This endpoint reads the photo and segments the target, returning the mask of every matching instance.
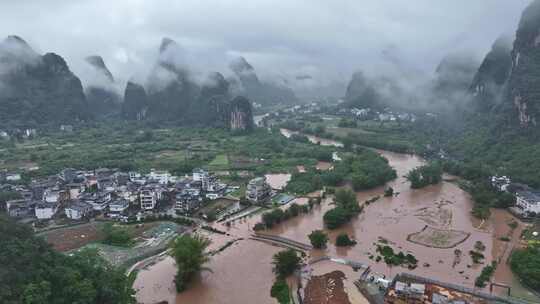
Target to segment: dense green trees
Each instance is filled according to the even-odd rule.
[[[313,247],[317,249],[320,249],[325,248],[328,241],[328,235],[321,230],[313,230],[308,236]]]
[[[475,280],[475,286],[478,287],[482,288],[486,286],[486,282],[488,282],[491,278],[495,271],[497,266],[496,262],[492,262],[491,265],[486,266],[482,269],[481,273]]]
[[[334,169],[321,172],[308,167],[306,172],[293,174],[291,180],[287,186],[288,191],[300,194],[306,194],[321,189],[323,185],[335,187],[340,185],[347,181],[351,182],[355,191],[359,191],[373,188],[382,185],[391,180],[397,177],[396,172],[389,165],[387,160],[375,152],[367,149],[360,148],[356,150],[354,155],[334,164]],[[319,152],[318,159],[321,159],[325,152]],[[331,154],[326,155],[331,158]]]
[[[324,220],[325,226],[329,229],[335,229],[348,222],[352,216],[350,212],[343,208],[337,207],[326,212],[323,217],[323,222]]]
[[[386,264],[392,266],[405,266],[411,269],[416,269],[418,261],[412,254],[406,254],[401,251],[396,254],[392,247],[385,245],[377,245],[377,251],[383,258]]]
[[[275,298],[281,304],[289,304],[290,302],[289,288],[285,279],[290,275],[300,268],[301,259],[293,249],[289,249],[287,250],[281,251],[275,254],[272,261],[273,267],[273,271],[276,275],[276,280],[273,285],[270,293],[271,297]]]
[[[407,178],[411,184],[411,188],[416,189],[422,188],[426,186],[435,184],[439,183],[442,179],[442,173],[443,173],[441,165],[437,163],[430,163],[430,164],[419,167],[412,170],[407,174]]]
[[[125,227],[121,227],[115,226],[111,223],[107,223],[103,226],[102,231],[104,238],[102,242],[105,244],[116,246],[130,246],[133,242],[131,233]]]
[[[300,268],[301,259],[293,249],[289,249],[287,250],[281,251],[277,253],[273,256],[273,260],[272,263],[274,267],[273,271],[279,278],[283,279],[292,274],[298,269]]]
[[[323,185],[322,179],[319,173],[315,170],[309,167],[306,172],[297,172],[292,174],[291,181],[286,185],[286,190],[290,192],[302,195],[306,194],[322,189]]]
[[[355,193],[350,190],[346,189],[339,189],[335,194],[335,201],[336,207],[328,211],[324,214],[323,219],[325,226],[329,229],[333,229],[337,228],[346,223],[355,215],[361,212],[362,208],[358,204]]]
[[[540,292],[540,248],[537,246],[529,246],[528,248],[521,250],[517,250],[512,254],[511,259],[511,267],[514,273],[516,273],[523,283],[539,292]]]
[[[30,227],[18,224],[0,215],[0,263],[2,267],[0,274],[0,303],[15,304],[23,303],[32,304],[45,303],[62,304],[77,303],[88,304],[97,303],[102,304],[135,303],[135,291],[131,288],[134,276],[126,277],[123,271],[111,266],[100,256],[96,250],[85,250],[73,253],[73,255],[67,256],[54,251],[43,239],[35,237]]]
[[[336,238],[336,246],[341,247],[353,246],[357,244],[358,243],[354,240],[350,239],[350,237],[345,233],[340,233]]]
[[[270,293],[272,298],[275,298],[278,302],[280,304],[289,304],[290,302],[289,291],[289,287],[284,279],[277,279],[272,286],[271,291]]]
[[[321,202],[315,199],[311,200],[309,204],[299,205],[296,203],[292,203],[285,211],[279,208],[275,208],[268,212],[263,213],[262,218],[262,222],[255,225],[254,229],[255,231],[262,230],[266,228],[272,228],[273,226],[293,217],[295,217],[302,213],[308,213],[314,205],[316,201]]]
[[[198,235],[181,235],[172,241],[170,245],[169,253],[175,260],[177,268],[177,273],[175,277],[175,282],[177,291],[180,292],[184,291],[187,287],[187,285],[195,275],[203,269],[203,265],[209,261],[209,258],[206,251],[207,248],[210,244],[210,240]]]

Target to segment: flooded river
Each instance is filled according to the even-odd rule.
[[[309,139],[311,143],[318,144],[322,146],[328,146],[343,147],[343,145],[341,142],[329,139],[321,138],[313,135],[303,134],[305,136]],[[281,134],[288,138],[292,135],[295,134],[300,134],[300,132],[288,130],[289,129],[282,129],[284,128],[280,129]]]
[[[329,231],[330,241],[326,250],[313,250],[311,257],[327,255],[332,257],[343,258],[369,264],[375,272],[391,277],[401,272],[408,272],[473,288],[474,281],[484,265],[474,265],[468,253],[480,241],[485,247],[483,253],[487,264],[502,251],[494,246],[494,231],[500,231],[506,222],[498,220],[492,220],[485,223],[478,229],[480,223],[472,218],[470,214],[472,203],[470,196],[453,183],[445,181],[437,185],[415,190],[411,189],[403,176],[411,169],[424,164],[424,160],[416,156],[378,151],[389,160],[390,165],[398,172],[398,178],[390,183],[397,195],[393,197],[382,197],[384,187],[357,193],[358,200],[362,203],[375,196],[381,196],[377,201],[364,208],[364,212],[343,228]],[[209,235],[213,242],[213,249],[218,248],[229,240],[244,238],[212,258],[208,266],[214,272],[205,272],[182,294],[176,295],[173,281],[175,269],[173,259],[167,258],[139,273],[134,285],[137,290],[137,299],[143,303],[154,303],[164,300],[177,304],[186,303],[276,303],[270,296],[270,288],[274,278],[271,265],[272,257],[280,248],[248,239],[252,227],[261,219],[259,214],[231,223],[230,227],[219,223],[214,224],[215,228],[229,232],[230,236],[215,234]],[[317,229],[324,229],[322,218],[324,213],[332,207],[330,199],[326,199],[310,213],[288,221],[265,233],[283,236],[300,242],[309,243],[307,235]],[[409,235],[422,231],[426,225],[445,231],[458,231],[467,234],[466,239],[460,241],[455,247],[444,249],[427,247],[407,240]],[[383,239],[397,251],[413,254],[418,260],[418,267],[414,270],[398,267],[387,267],[384,262],[375,262],[370,256],[376,255],[376,243]],[[335,237],[342,232],[346,232],[359,242],[356,246],[349,248],[335,248]],[[345,274],[352,280],[346,285],[350,300],[364,298],[349,284],[360,274],[350,271]],[[269,181],[277,188],[285,185],[289,177],[284,175],[269,176]],[[497,280],[505,281],[512,280],[512,273],[500,272]],[[317,271],[318,264],[312,266],[317,273],[332,268],[327,262]],[[463,254],[456,260],[456,248]],[[306,203],[307,199],[299,198],[298,203]],[[352,303],[364,303],[364,300],[357,300]]]

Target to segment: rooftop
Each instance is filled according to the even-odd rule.
[[[540,203],[540,192],[538,191],[519,191],[515,194],[530,203]]]

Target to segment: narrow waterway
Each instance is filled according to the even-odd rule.
[[[501,231],[507,222],[496,220],[487,222],[478,230],[479,223],[471,217],[472,200],[470,196],[453,183],[446,181],[434,186],[413,190],[403,176],[411,169],[424,164],[424,160],[417,156],[394,153],[386,151],[377,151],[389,160],[390,165],[398,172],[398,178],[387,185],[394,187],[396,195],[392,197],[382,197],[384,187],[357,193],[358,199],[361,203],[375,196],[381,196],[378,200],[364,208],[364,212],[341,229],[329,231],[330,241],[327,250],[313,250],[311,257],[326,255],[343,258],[369,264],[375,272],[391,277],[401,272],[408,272],[444,281],[472,287],[483,266],[500,254],[500,247],[494,247],[495,231]],[[217,248],[231,239],[244,238],[222,252],[214,256],[208,266],[214,272],[206,272],[196,279],[187,292],[177,295],[173,283],[175,269],[173,260],[168,258],[140,272],[135,282],[138,300],[143,303],[153,303],[164,300],[174,303],[275,303],[269,292],[274,278],[271,265],[272,257],[280,248],[248,239],[255,224],[260,221],[260,214],[232,222],[230,226],[220,223],[213,224],[215,228],[229,232],[230,236],[215,234],[209,235],[213,242],[212,247]],[[283,236],[300,242],[309,243],[307,235],[317,229],[324,229],[322,218],[325,211],[333,207],[330,199],[326,199],[310,213],[290,220],[265,233]],[[455,231],[468,235],[453,247],[444,249],[429,247],[408,241],[408,236],[421,231],[426,225],[445,231]],[[376,246],[382,239],[396,250],[413,254],[419,261],[417,269],[411,270],[400,267],[389,267],[383,262],[376,262],[372,257],[377,256]],[[344,231],[359,242],[356,246],[348,248],[335,248],[335,237]],[[468,252],[474,250],[476,242],[481,242],[485,248],[482,253],[485,257],[485,264],[473,264]],[[361,274],[347,271],[349,298],[363,298],[350,284]],[[513,277],[510,271],[501,271],[495,279],[511,283]],[[285,186],[287,176],[278,176],[275,187]],[[328,263],[314,266],[317,273],[331,268]],[[297,203],[306,203],[308,199],[298,198]],[[460,258],[456,258],[456,249],[461,252]],[[437,241],[447,241],[442,235]],[[352,303],[363,303],[362,299]]]

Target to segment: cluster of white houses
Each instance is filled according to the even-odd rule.
[[[369,108],[354,108],[350,109],[341,109],[339,113],[341,114],[350,115],[355,118],[359,120],[372,120],[384,122],[393,121],[411,122],[415,122],[417,118],[415,114],[411,113],[401,112],[395,112],[387,108],[382,111],[377,111],[373,109]]]
[[[516,198],[516,206],[512,209],[516,211],[520,214],[526,216],[535,216],[540,215],[540,191],[532,189],[526,185],[516,183],[512,183],[510,178],[506,176],[491,176],[491,182],[492,186],[498,190],[504,192],[512,193]]]
[[[163,202],[169,202],[174,198],[173,208],[180,213],[190,214],[202,207],[205,202],[223,197],[228,193],[236,190],[240,187],[230,187],[219,180],[217,176],[202,169],[195,169],[191,176],[176,177],[165,171],[152,170],[149,174],[143,175],[136,172],[124,172],[114,169],[104,169],[88,171],[65,169],[57,175],[40,180],[34,180],[27,186],[15,184],[4,178],[4,184],[0,184],[0,191],[16,192],[20,198],[6,201],[6,210],[9,215],[17,218],[45,220],[64,214],[67,218],[75,220],[101,215],[112,218],[126,219],[142,212],[152,212]],[[247,186],[246,197],[253,203],[261,203],[267,201],[272,191],[265,178],[254,178]]]
[[[30,218],[34,217],[40,220],[45,220],[53,218],[62,210],[68,218],[76,220],[102,213],[110,218],[125,217],[129,214],[127,209],[138,210],[153,210],[166,192],[169,191],[168,186],[175,178],[168,173],[153,170],[146,176],[133,172],[128,173],[113,169],[102,168],[90,171],[86,171],[70,169],[65,169],[57,175],[43,179],[32,181],[28,186],[14,185],[6,179],[0,190],[19,193],[20,199],[6,201],[6,211],[10,216],[20,218]]]

